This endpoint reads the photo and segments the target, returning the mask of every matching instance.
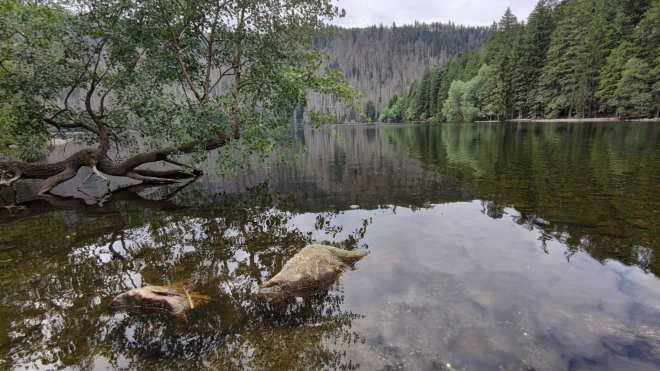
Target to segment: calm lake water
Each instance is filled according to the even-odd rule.
[[[308,151],[291,165],[262,170],[251,167],[225,179],[211,173],[188,185],[159,188],[124,187],[103,198],[106,186],[92,178],[79,194],[75,189],[87,173],[55,189],[60,196],[43,199],[32,196],[40,183],[23,182],[18,187],[19,208],[0,208],[0,369],[133,370],[253,369],[258,370],[656,370],[660,369],[660,146],[660,125],[652,123],[498,124],[388,125],[346,125],[335,128],[343,141],[308,127],[296,131]],[[276,305],[253,299],[257,286],[278,272],[286,260],[311,242],[370,252],[331,289]],[[110,312],[108,305],[114,296],[137,286],[181,284],[212,300],[176,318]],[[77,148],[58,149],[49,161]],[[13,195],[5,189],[0,194],[9,201]],[[113,180],[112,189],[123,185]]]

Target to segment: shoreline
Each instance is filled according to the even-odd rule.
[[[574,118],[552,119],[508,119],[503,121],[487,120],[474,121],[474,123],[483,123],[506,122],[531,122],[535,123],[552,122],[578,123],[581,122],[660,122],[660,118],[654,118],[633,119],[611,118]]]

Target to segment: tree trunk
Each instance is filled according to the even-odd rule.
[[[164,148],[149,152],[144,152],[130,157],[120,163],[113,162],[106,154],[108,146],[102,145],[97,148],[89,148],[79,151],[62,161],[50,164],[31,164],[18,161],[0,162],[0,186],[10,186],[19,179],[44,179],[38,195],[45,195],[58,185],[75,177],[81,167],[92,167],[98,175],[102,177],[102,173],[113,176],[126,177],[145,182],[175,183],[184,178],[189,178],[201,175],[201,171],[197,170],[190,172],[179,170],[172,170],[160,171],[136,168],[142,165],[160,161],[166,161],[180,166],[184,165],[168,159],[170,155],[178,153],[192,153],[202,142],[194,141],[177,148]],[[237,130],[231,136],[218,132],[218,137],[203,143],[205,150],[211,150],[219,148],[232,141],[241,138]]]

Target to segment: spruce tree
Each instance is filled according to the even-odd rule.
[[[429,108],[428,112],[430,117],[437,117],[437,105],[438,107],[437,97],[442,77],[441,69],[437,68],[432,71],[432,75],[431,80],[428,99],[429,99]]]
[[[494,116],[499,121],[507,116],[507,110],[505,98],[506,94],[504,83],[501,78],[501,73],[499,68],[491,68],[486,79],[484,86],[482,111],[484,116],[489,117],[491,120]]]
[[[632,47],[631,43],[623,42],[617,48],[613,50],[607,58],[605,66],[601,69],[599,77],[599,87],[596,96],[601,108],[606,114],[608,110],[617,108],[611,104],[613,98],[627,61],[631,53]]]
[[[429,100],[430,99],[431,69],[427,67],[424,72],[420,81],[415,110],[416,112],[416,116],[420,117],[424,114],[426,117],[428,114],[430,105]]]
[[[649,66],[649,73],[650,87],[653,94],[656,107],[657,107],[655,115],[660,117],[660,1],[655,1],[653,5],[646,11],[634,34],[633,39],[635,54]]]
[[[557,117],[564,113],[571,118],[575,110],[583,111],[588,89],[585,78],[585,69],[587,57],[580,45],[588,30],[589,20],[588,0],[565,0],[562,4],[561,13],[562,17],[553,33],[546,57],[547,62],[542,71],[537,99],[545,104],[550,117]]]
[[[512,51],[512,62],[510,67],[511,75],[510,97],[512,106],[513,109],[518,112],[518,118],[522,118],[526,110],[527,92],[529,85],[529,65],[526,57],[528,53],[524,38],[525,40],[526,27],[522,23]]]
[[[367,118],[368,121],[371,122],[376,121],[376,114],[375,107],[372,101],[370,99],[366,104],[364,109],[364,113]]]
[[[649,82],[649,69],[648,64],[644,61],[634,57],[628,60],[622,73],[622,77],[618,84],[611,100],[611,105],[617,107],[619,115],[626,117],[644,117],[648,116],[653,108],[653,99]]]
[[[540,0],[536,5],[529,17],[523,35],[523,39],[521,49],[522,54],[519,62],[518,77],[518,85],[516,89],[516,98],[520,101],[524,101],[534,117],[540,108],[535,97],[538,90],[539,79],[546,60],[546,56],[550,43],[552,33],[555,27],[555,19],[553,10],[556,3],[548,0]]]

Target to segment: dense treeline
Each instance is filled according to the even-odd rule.
[[[526,22],[519,21],[508,8],[499,22],[492,25],[488,41],[481,52],[467,50],[438,68],[427,68],[419,79],[412,83],[408,91],[395,96],[380,113],[379,120],[383,122],[432,120],[441,121],[471,121],[478,119],[589,117],[643,117],[660,116],[660,0],[540,0]]]
[[[429,24],[417,22],[411,25],[382,25],[363,28],[337,28],[334,37],[316,40],[315,44],[329,55],[329,60],[321,67],[327,72],[339,70],[354,89],[365,92],[362,100],[366,115],[374,122],[378,117],[377,113],[383,109],[394,94],[408,88],[423,72],[427,66],[440,66],[465,49],[482,49],[487,40],[489,27],[479,27],[463,26],[452,23],[433,23]],[[339,104],[330,96],[318,94],[309,95],[307,110],[336,111],[340,118],[348,120],[357,119],[357,115]],[[296,120],[303,120],[304,116],[300,110]]]

